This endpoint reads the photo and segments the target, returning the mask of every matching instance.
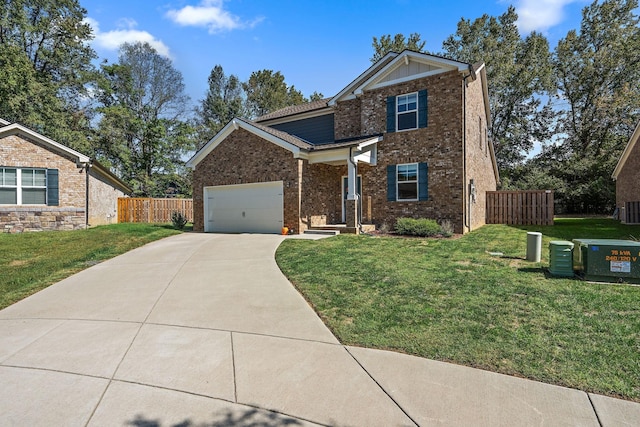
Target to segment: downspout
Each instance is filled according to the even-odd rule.
[[[352,156],[352,148],[354,147],[349,147],[349,153],[348,160],[354,167],[355,172],[354,174],[355,178],[354,188],[356,189],[355,193],[356,199],[356,220],[357,226],[361,234],[363,231],[360,215],[361,216],[360,194],[357,191],[357,179],[358,175],[357,168],[357,162],[354,162]]]
[[[463,134],[462,138],[463,150],[463,190],[468,192],[466,204],[466,213],[464,221],[464,227],[468,228],[471,232],[471,192],[467,188],[466,150],[466,107],[466,96],[467,78],[472,76],[473,71],[470,66],[470,73],[463,78]]]
[[[90,160],[84,164],[86,185],[85,186],[85,228],[89,228],[89,195],[90,197],[89,185],[90,181],[89,176],[89,171],[92,165]]]

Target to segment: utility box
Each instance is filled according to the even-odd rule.
[[[553,276],[568,277],[573,277],[574,275],[572,260],[572,252],[574,247],[574,243],[567,241],[551,241],[549,244],[549,271]]]
[[[573,262],[573,270],[586,280],[611,282],[616,281],[621,282],[640,283],[640,242],[609,239],[574,239]]]

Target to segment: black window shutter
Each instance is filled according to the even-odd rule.
[[[387,165],[387,201],[396,201],[396,165]]]
[[[427,117],[428,113],[427,106],[427,89],[418,92],[418,127],[423,128],[427,127],[427,121],[428,123]]]
[[[57,169],[47,169],[46,176],[47,174],[47,206],[59,206],[59,175]]]
[[[387,98],[387,132],[392,133],[396,131],[396,96],[391,96]]]
[[[428,168],[427,163],[419,163],[418,168],[418,177],[419,199],[420,201],[424,201],[428,200]]]

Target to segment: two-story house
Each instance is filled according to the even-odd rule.
[[[329,224],[345,224],[347,231],[358,232],[369,224],[393,226],[399,217],[429,218],[450,221],[456,233],[465,233],[485,224],[485,193],[496,189],[499,178],[492,145],[488,139],[487,126],[490,120],[485,64],[474,65],[406,50],[401,53],[389,53],[364,72],[332,98],[283,109],[251,121],[235,118],[186,163],[194,169],[194,226],[197,231],[214,232],[279,232],[284,226],[296,233]]]

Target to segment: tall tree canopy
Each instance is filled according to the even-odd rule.
[[[392,38],[390,34],[382,35],[379,39],[374,36],[373,39],[372,46],[374,50],[374,54],[370,60],[373,64],[385,56],[388,52],[401,52],[406,49],[412,50],[418,52],[422,52],[426,43],[425,41],[421,41],[421,35],[418,33],[413,33],[407,38],[402,34],[397,34]]]
[[[498,165],[502,172],[507,172],[524,160],[527,154],[533,147],[534,141],[541,141],[550,137],[549,130],[551,114],[550,107],[542,108],[541,97],[553,89],[552,68],[548,42],[543,35],[533,32],[525,38],[521,38],[516,23],[518,16],[511,5],[505,13],[496,18],[485,14],[472,22],[463,18],[458,24],[456,33],[447,38],[443,43],[443,49],[446,55],[457,60],[470,63],[481,62],[486,63],[492,121],[489,128],[496,152]]]
[[[211,71],[208,79],[209,87],[206,96],[200,103],[196,110],[198,129],[198,138],[201,145],[206,142],[227,124],[231,120],[235,117],[246,117],[246,112],[242,84],[238,77],[234,75],[225,75],[222,65],[216,65]]]
[[[556,131],[557,140],[548,144],[541,156],[532,163],[535,167],[548,169],[549,173],[565,181],[565,188],[559,194],[568,210],[581,212],[611,210],[615,201],[615,186],[610,177],[622,151],[640,117],[640,39],[639,17],[634,12],[638,7],[638,0],[607,0],[602,2],[595,1],[583,10],[580,31],[572,30],[558,44],[555,50],[553,63],[558,87],[558,125]]]
[[[111,65],[102,65],[102,77],[99,94],[102,105],[99,110],[102,115],[98,131],[97,151],[100,159],[115,167],[138,194],[153,196],[163,196],[167,181],[180,179],[176,173],[183,163],[181,156],[187,151],[193,149],[192,129],[185,121],[188,98],[184,92],[183,76],[174,68],[170,60],[158,54],[156,50],[147,43],[125,44],[120,47],[119,63]]]
[[[269,70],[268,69],[253,72],[247,81],[242,84],[244,90],[246,94],[246,103],[249,117],[255,118],[285,107],[293,105],[298,105],[309,101],[293,85],[289,86],[286,84],[284,76],[278,71]]]
[[[82,103],[87,97],[86,84],[93,79],[94,68],[91,63],[95,55],[88,43],[92,39],[91,28],[83,21],[87,11],[75,0],[39,1],[27,0],[2,0],[0,10],[0,116],[12,121],[19,122],[72,147],[86,152],[90,151],[88,140],[90,112]]]

